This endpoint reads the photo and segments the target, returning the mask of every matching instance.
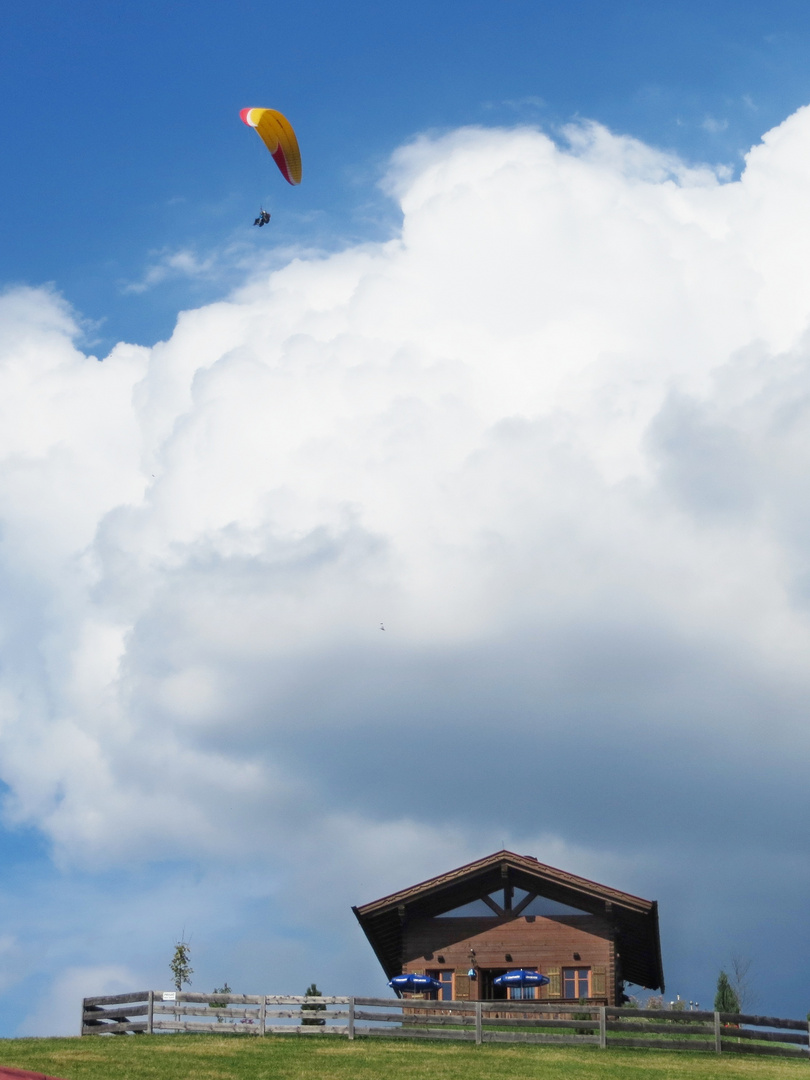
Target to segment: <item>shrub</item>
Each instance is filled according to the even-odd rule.
[[[231,993],[232,991],[229,985],[226,981],[221,988],[214,988],[212,992],[215,995],[219,994],[226,995]],[[209,1000],[208,1004],[210,1008],[219,1009],[226,1008],[228,1003],[213,1000]],[[223,1022],[223,1017],[218,1015],[216,1020],[220,1023]]]
[[[322,1018],[306,1016],[302,1020],[302,1025],[321,1026],[325,1025],[326,1020]],[[302,1004],[301,1009],[303,1013],[305,1010],[314,1011],[325,1011],[326,1005],[322,1003],[313,1003],[311,1004]],[[319,997],[323,995],[314,982],[305,990],[305,997]]]

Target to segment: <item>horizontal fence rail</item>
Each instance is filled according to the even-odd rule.
[[[165,1032],[258,1035],[326,1035],[465,1041],[480,1045],[486,1043],[519,1043],[593,1045],[603,1049],[610,1047],[705,1051],[807,1057],[810,1049],[810,1025],[804,1021],[761,1016],[701,1011],[645,1010],[592,1005],[529,1001],[433,1001],[420,999],[209,994],[151,991],[83,999],[81,1035],[151,1034]]]

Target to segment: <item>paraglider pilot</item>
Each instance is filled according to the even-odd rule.
[[[270,213],[266,211],[262,208],[259,216],[254,221],[253,225],[261,227],[269,223],[271,217]]]

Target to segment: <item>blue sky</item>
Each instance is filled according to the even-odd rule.
[[[808,620],[807,419],[810,379],[807,185],[810,181],[810,12],[800,3],[447,3],[322,5],[54,3],[12,5],[0,46],[0,138],[6,150],[0,188],[0,778],[4,785],[0,1035],[74,1031],[80,995],[166,983],[173,941],[191,934],[196,989],[228,983],[244,992],[380,992],[381,975],[349,908],[504,846],[660,902],[668,992],[709,1003],[718,970],[735,954],[752,959],[760,1011],[803,1017],[806,921]],[[302,186],[288,187],[238,113],[246,105],[278,107],[296,125],[305,165]],[[274,214],[269,229],[251,228],[260,202]]]
[[[374,186],[391,150],[417,133],[472,124],[539,124],[548,130],[581,115],[695,159],[740,165],[741,155],[762,133],[809,99],[810,16],[804,4],[590,2],[552,3],[535,0],[411,4],[399,9],[373,3],[236,4],[227,10],[215,3],[47,3],[10,5],[2,49],[2,142],[10,152],[0,181],[3,204],[0,280],[36,284],[52,280],[96,327],[103,348],[122,338],[148,345],[172,332],[176,309],[216,296],[220,281],[170,282],[158,294],[121,293],[126,283],[140,280],[152,252],[180,248],[204,254],[238,235],[247,245],[283,247],[304,242],[330,249],[346,241],[385,236],[398,222]],[[298,191],[283,191],[268,169],[264,178],[237,114],[241,106],[270,103],[293,118],[304,148],[307,184]],[[262,197],[276,209],[273,236],[250,236],[247,228]]]

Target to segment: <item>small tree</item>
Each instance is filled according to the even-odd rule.
[[[232,991],[229,985],[226,981],[221,988],[214,988],[212,992],[215,995],[230,995]],[[208,1004],[210,1008],[221,1010],[228,1008],[228,1003],[223,1001],[209,1000]],[[217,1019],[218,1024],[223,1022],[223,1016],[218,1012]]]
[[[751,1012],[756,1000],[756,994],[752,986],[749,974],[753,962],[751,958],[738,954],[734,954],[731,959],[731,971],[730,982],[737,996],[739,1007],[739,1012],[744,1013]]]
[[[221,988],[214,988],[211,994],[218,995],[231,995],[232,990],[226,980]],[[224,1007],[229,1003],[223,1002],[210,1001],[208,1006],[215,1008],[220,1007]]]
[[[302,1025],[322,1026],[326,1023],[325,1019],[316,1017],[307,1017],[302,1018]],[[302,1004],[301,1008],[302,1012],[307,1011],[325,1011],[326,1005],[322,1003],[313,1003],[311,1004]],[[322,997],[321,992],[314,982],[305,990],[305,997]]]
[[[190,944],[182,940],[176,943],[175,950],[170,966],[176,990],[180,992],[184,983],[190,985],[193,969],[190,964]]]
[[[722,1013],[739,1014],[740,1010],[740,1003],[737,995],[729,980],[727,973],[721,969],[717,983],[717,990],[714,1001],[714,1011]]]

